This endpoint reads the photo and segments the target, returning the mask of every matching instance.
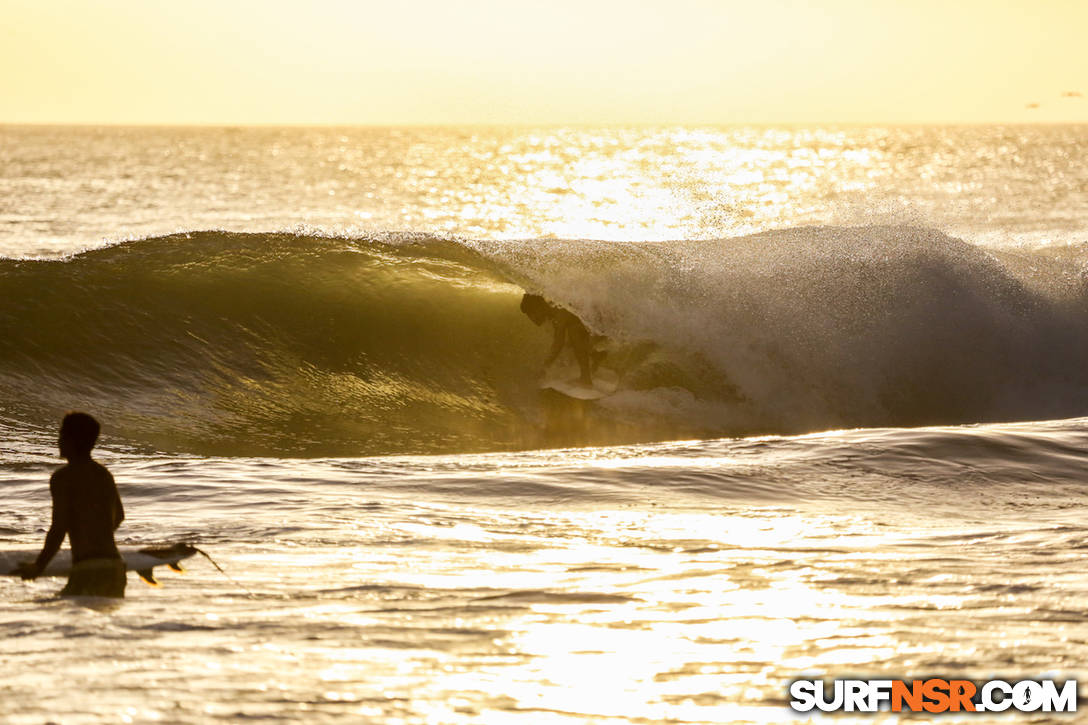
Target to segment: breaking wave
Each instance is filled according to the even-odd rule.
[[[152,449],[208,455],[332,456],[475,451],[767,433],[795,433],[845,427],[926,425],[1078,416],[1088,411],[1088,299],[1082,279],[1082,248],[995,253],[928,229],[909,227],[810,227],[714,241],[625,243],[560,240],[480,241],[394,233],[349,239],[285,233],[194,232],[125,243],[57,260],[0,260],[0,415],[33,427],[52,427],[66,409],[82,408],[101,416],[112,439]],[[608,337],[606,364],[621,376],[619,392],[597,403],[577,403],[537,389],[550,335],[518,312],[519,296],[526,290],[540,293],[576,312],[594,331]]]

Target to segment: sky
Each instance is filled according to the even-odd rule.
[[[1088,122],[1088,0],[380,0],[0,0],[0,123],[227,124],[631,124]]]

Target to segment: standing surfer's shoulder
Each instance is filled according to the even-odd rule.
[[[51,491],[56,492],[57,489],[65,487],[70,479],[70,464],[66,464],[53,471],[49,483]]]

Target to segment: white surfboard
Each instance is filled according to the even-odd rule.
[[[550,389],[572,398],[583,400],[595,400],[603,398],[615,392],[618,386],[618,375],[612,370],[605,368],[599,368],[593,374],[593,385],[587,385],[580,381],[578,376],[571,378],[563,374],[565,371],[553,376],[547,376],[540,384],[540,389]]]
[[[179,543],[171,546],[135,548],[131,547],[120,547],[119,549],[127,570],[135,571],[150,584],[157,584],[153,574],[153,567],[165,565],[176,571],[182,571],[179,562],[194,555],[198,550],[189,544]],[[34,561],[41,549],[22,550],[0,551],[0,575],[18,576],[17,568],[21,563]],[[66,549],[57,553],[40,576],[68,577],[72,564],[70,551]]]

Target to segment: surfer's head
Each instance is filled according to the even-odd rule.
[[[69,459],[83,457],[89,455],[96,442],[100,432],[100,425],[91,415],[81,412],[70,412],[64,418],[61,425],[59,437],[60,454],[65,458]]]
[[[551,307],[542,296],[526,293],[523,297],[520,306],[520,310],[524,313],[537,325],[541,325],[547,320]]]

